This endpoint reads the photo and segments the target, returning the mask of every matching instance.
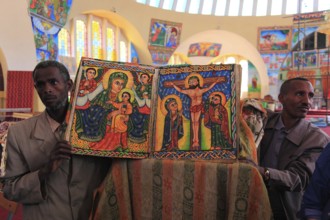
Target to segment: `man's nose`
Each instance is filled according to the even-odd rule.
[[[48,83],[46,83],[44,88],[44,92],[47,93],[52,93],[52,89],[53,89],[51,85]]]
[[[306,95],[304,95],[303,99],[304,103],[306,103],[310,105],[312,104],[313,100],[312,96],[311,98],[308,94]]]

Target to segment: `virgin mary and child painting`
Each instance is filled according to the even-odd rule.
[[[166,67],[158,68],[150,66],[135,65],[83,58],[76,77],[75,88],[71,95],[70,109],[68,113],[66,139],[70,141],[75,153],[99,156],[130,158],[144,158],[148,157],[173,159],[180,158],[190,159],[194,158],[209,159],[235,159],[237,146],[236,123],[240,76],[240,69],[233,65],[221,65]]]
[[[75,82],[75,89],[71,97],[71,108],[67,117],[68,127],[66,135],[77,154],[88,154],[98,156],[121,157],[145,157],[149,149],[149,125],[151,110],[151,92],[153,72],[153,68],[146,67],[142,68],[135,65],[124,65],[119,63],[83,58]]]

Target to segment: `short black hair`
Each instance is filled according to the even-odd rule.
[[[37,64],[33,71],[32,76],[34,81],[36,73],[39,69],[43,69],[49,67],[56,67],[60,72],[66,81],[69,80],[70,80],[70,75],[67,68],[61,63],[57,61],[53,60],[46,60],[48,61],[43,61]]]
[[[285,94],[289,91],[291,82],[296,81],[301,81],[310,82],[307,78],[299,77],[295,77],[297,78],[292,78],[285,81],[283,83],[280,88],[280,94],[284,95]]]
[[[87,73],[89,70],[94,70],[94,75],[96,75],[96,69],[92,67],[88,67],[90,68],[87,68],[85,72]]]

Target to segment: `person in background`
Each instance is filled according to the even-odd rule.
[[[327,134],[304,119],[311,107],[314,94],[314,90],[312,85],[306,78],[292,78],[284,82],[281,87],[278,99],[283,106],[283,111],[276,113],[268,111],[268,119],[264,131],[264,135],[259,147],[259,164],[258,169],[261,174],[268,189],[268,193],[275,220],[292,220],[297,219],[297,214],[300,208],[303,193],[309,183],[315,167],[315,162],[323,149],[330,139]]]
[[[330,157],[330,142],[324,150],[316,162],[315,170],[312,176],[312,178],[304,194],[302,202],[300,215],[302,219],[311,220],[326,220],[330,218]]]
[[[258,164],[257,151],[258,146],[264,134],[264,123],[267,117],[267,113],[266,110],[258,100],[249,98],[247,98],[240,101],[240,108],[239,120],[238,133],[240,140],[240,145],[239,150],[238,157],[240,161],[249,160],[253,161],[256,166]]]
[[[88,220],[93,206],[93,195],[103,180],[108,171],[111,161],[107,158],[99,158],[72,154],[71,145],[66,141],[61,138],[61,134],[65,127],[65,118],[68,108],[68,92],[72,89],[73,83],[65,66],[57,61],[43,61],[38,64],[33,71],[33,77],[35,88],[41,100],[46,107],[45,111],[39,115],[30,118],[15,124],[9,128],[6,148],[8,153],[6,167],[6,173],[4,177],[4,185],[3,189],[4,195],[7,199],[15,201],[23,205],[23,220],[39,220],[50,219],[67,220]]]

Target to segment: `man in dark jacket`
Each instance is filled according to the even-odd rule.
[[[266,124],[264,136],[259,147],[259,164],[258,169],[263,177],[267,186],[270,201],[275,220],[292,220],[297,219],[296,215],[300,208],[303,193],[309,182],[312,174],[315,168],[315,162],[330,139],[327,134],[304,119],[311,107],[314,91],[312,84],[306,78],[294,78],[286,81],[282,84],[278,98],[283,106],[283,111],[278,113],[268,112],[268,120]]]

